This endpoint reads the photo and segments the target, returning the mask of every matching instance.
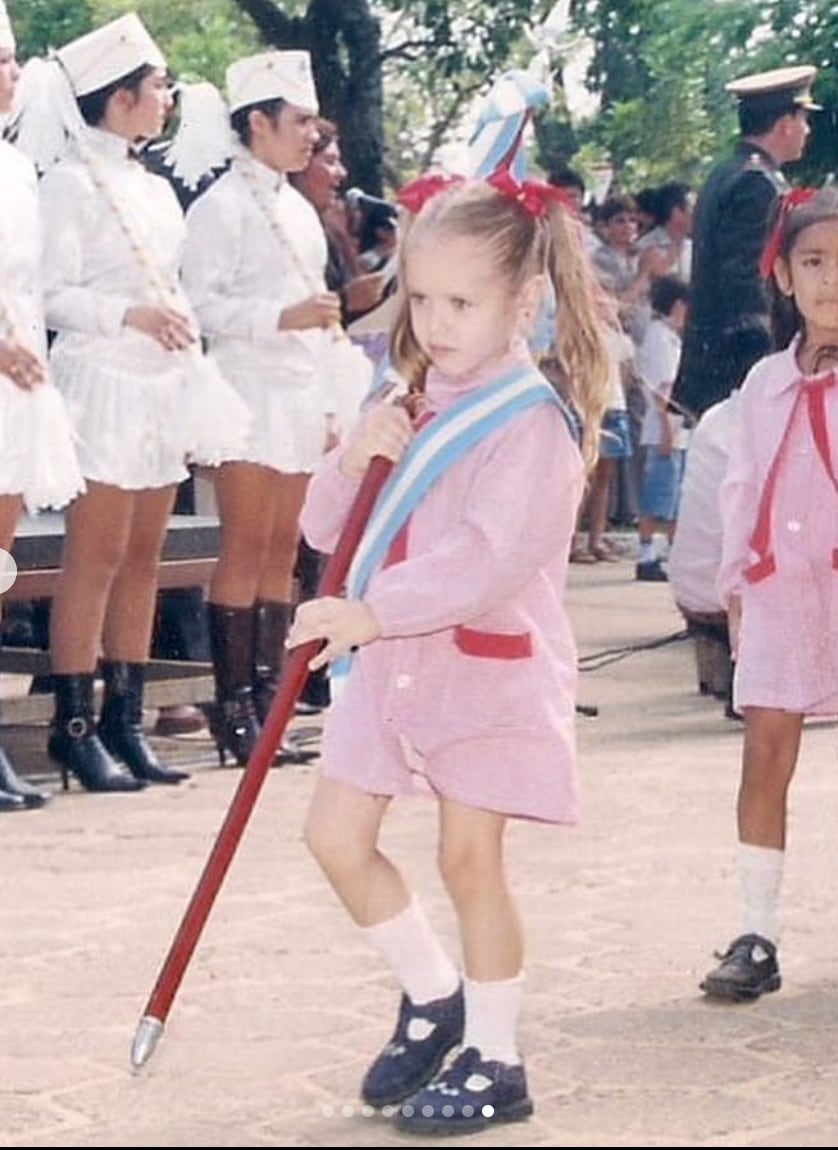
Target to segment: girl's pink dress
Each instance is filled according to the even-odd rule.
[[[383,628],[383,638],[358,650],[345,688],[331,706],[324,729],[323,774],[370,793],[391,796],[412,793],[420,776],[440,795],[472,807],[556,823],[576,822],[575,729],[576,647],[563,601],[570,543],[584,482],[583,461],[564,417],[555,405],[545,402],[516,415],[451,466],[417,508],[384,567],[375,573],[364,596]],[[312,547],[329,552],[335,543],[358,485],[338,472],[339,449],[328,456],[310,486],[301,521]],[[432,410],[440,412],[468,390],[490,383],[526,357],[520,349],[487,374],[453,384],[434,372],[428,377],[427,396]]]
[[[796,361],[797,340],[784,351],[766,357],[753,367],[742,388],[726,475],[720,493],[724,529],[722,561],[716,585],[725,608],[732,594],[741,593],[743,612],[734,686],[736,707],[758,706],[805,714],[838,714],[838,493],[834,481],[838,444],[838,378],[834,372],[823,372],[805,381]],[[768,562],[754,545],[760,505],[770,468],[782,444],[764,535]],[[814,430],[818,425],[829,468],[819,452]],[[745,574],[762,559],[763,578]]]

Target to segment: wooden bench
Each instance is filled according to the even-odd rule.
[[[25,516],[19,523],[12,551],[18,570],[16,581],[3,596],[3,603],[51,598],[55,591],[60,571],[64,532],[64,519],[62,513],[46,512],[33,517]],[[220,530],[218,519],[212,516],[174,515],[170,518],[159,567],[158,589],[208,587],[220,547]],[[213,698],[213,682],[210,664],[163,660],[153,660],[149,663],[146,702],[149,706],[206,702]],[[3,699],[4,723],[24,723],[47,720],[52,714],[52,696],[37,694]],[[48,652],[27,648],[3,648],[0,652],[0,670],[21,675],[48,674],[50,669]]]

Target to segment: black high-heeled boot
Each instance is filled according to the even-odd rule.
[[[41,790],[19,776],[7,756],[2,747],[0,747],[0,795],[19,800],[5,805],[0,804],[0,810],[13,809],[20,805],[28,809],[42,808],[52,796],[50,792]]]
[[[286,659],[285,641],[293,616],[293,607],[292,603],[264,600],[258,600],[255,606],[253,657],[253,695],[259,722],[264,726],[279,685]],[[317,752],[304,750],[295,745],[292,738],[284,737],[275,759],[277,766],[287,763],[303,764],[313,761],[317,756]]]
[[[0,746],[0,811],[17,809],[21,807],[32,809],[43,807],[52,796],[51,792],[39,789],[18,775],[2,746]]]
[[[254,609],[250,607],[231,607],[207,602],[210,642],[215,680],[215,707],[211,722],[211,731],[215,738],[221,767],[225,765],[228,751],[240,767],[246,765],[259,737],[261,730],[254,703],[251,673],[254,627]]]
[[[73,773],[86,790],[93,792],[131,792],[143,789],[146,783],[123,772],[104,747],[97,734],[93,707],[94,677],[92,673],[58,674],[53,676],[56,704],[56,710],[48,743],[48,754],[60,767],[64,791],[69,790],[69,775]]]
[[[145,735],[142,724],[145,664],[119,661],[102,661],[105,690],[104,700],[98,727],[98,734],[106,750],[115,758],[123,762],[135,778],[150,783],[177,785],[191,776],[185,771],[167,768],[158,760]]]

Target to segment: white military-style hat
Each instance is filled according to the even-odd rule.
[[[69,79],[76,97],[81,97],[97,91],[130,74],[141,67],[166,68],[166,59],[136,13],[130,12],[59,48],[56,54]]]
[[[228,102],[231,113],[243,108],[271,100],[281,99],[315,114],[320,110],[312,73],[310,53],[300,50],[262,52],[239,60],[228,66],[226,77]]]
[[[4,0],[0,0],[0,48],[16,51],[16,43],[7,8]]]
[[[725,86],[726,90],[737,98],[740,105],[745,104],[756,109],[794,111],[798,109],[821,110],[821,106],[814,101],[810,90],[817,74],[817,68],[808,64],[781,68],[745,76],[730,82]]]

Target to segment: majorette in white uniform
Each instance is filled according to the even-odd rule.
[[[198,347],[176,353],[165,349],[153,337],[122,323],[127,308],[142,304],[166,305],[190,315],[188,303],[179,283],[179,267],[185,232],[182,214],[172,187],[133,158],[124,137],[87,126],[72,106],[76,99],[97,91],[141,66],[166,67],[158,48],[134,14],[127,14],[121,52],[113,49],[114,25],[109,26],[109,51],[101,50],[102,29],[58,51],[61,67],[41,65],[62,75],[33,83],[52,84],[71,138],[64,157],[47,169],[41,181],[41,202],[45,236],[44,285],[47,325],[58,333],[50,355],[55,381],[67,400],[77,430],[79,459],[85,478],[130,490],[167,486],[186,478],[186,460],[214,465],[238,454],[250,419],[236,393]],[[35,100],[31,111],[24,96],[21,143],[34,139],[38,152]],[[61,76],[65,77],[63,95],[58,95]]]
[[[240,392],[252,413],[251,433],[239,460],[265,465],[286,473],[313,472],[324,450],[326,415],[342,414],[341,388],[356,405],[371,380],[371,364],[340,335],[316,329],[278,331],[281,312],[316,293],[325,293],[326,241],[320,219],[311,204],[278,172],[259,162],[246,147],[234,146],[231,167],[189,208],[183,268],[184,283],[211,349],[225,375]],[[261,100],[284,98],[291,104],[317,112],[317,98],[304,53],[286,52],[250,57],[232,66],[228,75],[228,101],[230,114]],[[359,387],[342,381],[344,365],[359,379]]]

